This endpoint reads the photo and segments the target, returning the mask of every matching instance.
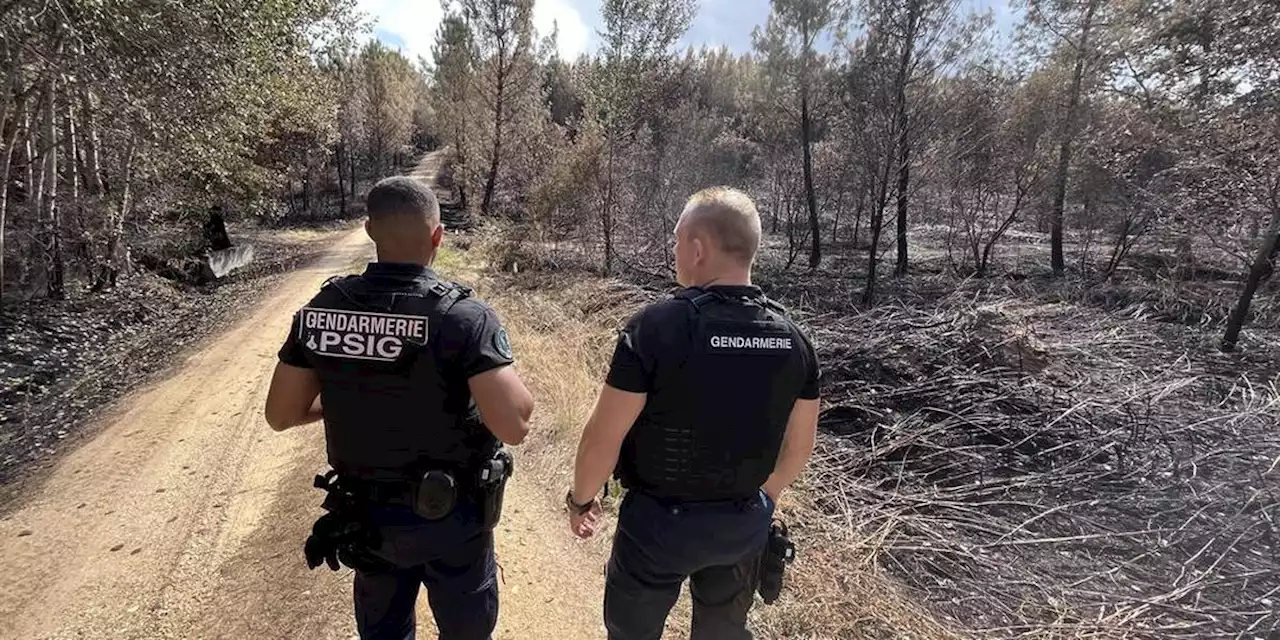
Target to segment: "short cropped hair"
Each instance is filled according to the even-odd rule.
[[[752,264],[759,248],[762,232],[760,218],[756,205],[747,194],[737,189],[722,186],[704,189],[696,193],[688,200],[683,213],[688,223],[707,232],[721,251],[746,265]]]
[[[367,213],[370,219],[382,219],[395,215],[423,215],[431,224],[438,224],[440,217],[440,210],[438,200],[430,187],[425,183],[415,178],[399,176],[382,179],[367,194]]]

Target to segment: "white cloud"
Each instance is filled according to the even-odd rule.
[[[359,0],[358,5],[360,10],[368,14],[370,24],[375,33],[389,34],[405,43],[401,50],[412,59],[422,56],[429,60],[437,31],[443,15],[443,10],[438,0]],[[590,38],[590,31],[578,11],[565,0],[536,0],[533,19],[535,28],[541,36],[549,35],[556,25],[559,29],[558,47],[562,57],[574,59],[581,53],[587,50]]]
[[[578,11],[565,0],[536,0],[533,18],[534,27],[540,35],[547,36],[558,26],[558,49],[562,58],[573,60],[586,51],[590,38],[590,31]]]
[[[403,42],[402,52],[413,60],[420,56],[430,60],[436,33],[443,16],[443,10],[438,0],[359,0],[358,5],[360,10],[367,13],[375,33],[382,32],[393,34]]]

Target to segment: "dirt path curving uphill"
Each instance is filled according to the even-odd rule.
[[[322,260],[289,276],[253,313],[192,355],[166,380],[122,399],[98,435],[64,458],[0,524],[0,638],[354,638],[349,571],[306,570],[300,547],[318,511],[320,492],[310,487],[311,476],[325,468],[322,430],[313,426],[275,435],[267,427],[260,414],[276,352],[294,313],[327,278],[370,256],[372,247],[361,229],[344,236]],[[499,561],[503,568],[501,638],[601,638],[600,599],[602,581],[598,551],[573,543],[548,492],[516,473],[498,535]],[[420,637],[431,637],[425,598],[419,599]]]

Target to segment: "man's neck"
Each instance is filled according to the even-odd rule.
[[[419,255],[414,256],[392,252],[385,252],[379,251],[377,255],[378,262],[404,264],[410,264],[430,267],[433,261],[434,256],[426,257]]]
[[[706,288],[716,286],[752,286],[751,276],[749,272],[746,273],[733,273],[723,274],[706,278],[696,285],[699,288]]]

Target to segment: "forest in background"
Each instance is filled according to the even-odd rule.
[[[584,257],[603,271],[670,275],[669,234],[682,199],[704,185],[743,186],[760,202],[768,230],[785,240],[784,264],[819,269],[835,250],[860,250],[861,305],[872,305],[883,275],[905,275],[920,256],[942,249],[951,272],[986,277],[1020,232],[1044,234],[1050,274],[1096,283],[1110,280],[1138,254],[1157,256],[1160,276],[1174,281],[1215,274],[1247,280],[1222,344],[1232,349],[1256,288],[1272,274],[1280,227],[1280,108],[1280,9],[1274,1],[1018,0],[1016,33],[994,29],[992,16],[958,0],[774,0],[768,23],[755,28],[753,53],[676,49],[698,7],[696,0],[612,0],[603,2],[598,51],[571,61],[558,57],[554,35],[534,33],[531,0],[448,0],[430,60],[414,60],[367,38],[367,25],[350,0],[162,3],[12,0],[1,7],[0,182],[0,300],[108,289],[131,264],[130,248],[153,241],[166,222],[197,220],[216,207],[235,218],[321,218],[349,214],[361,184],[395,170],[422,149],[453,145],[458,205],[481,219],[514,220],[539,246]],[[912,246],[934,229],[941,229],[941,247]]]
[[[356,212],[360,187],[399,168],[426,147],[427,79],[419,63],[362,36],[366,30],[353,2],[337,0],[146,2],[13,1],[0,4],[0,163],[0,293],[0,302],[46,298],[58,300],[113,289],[121,275],[171,256],[199,252],[201,226],[215,209],[230,220],[327,220]]]
[[[1166,282],[1221,277],[1248,281],[1225,329],[1224,348],[1233,349],[1255,290],[1272,273],[1280,222],[1280,120],[1276,90],[1280,77],[1280,6],[1274,2],[1042,0],[1016,2],[1022,21],[1011,38],[994,29],[991,12],[973,13],[957,0],[774,0],[769,21],[754,31],[755,52],[737,56],[725,50],[675,50],[698,6],[693,0],[623,0],[603,2],[599,52],[564,61],[532,32],[530,1],[476,0],[449,4],[430,70],[433,131],[458,151],[460,200],[479,215],[514,220],[543,250],[589,258],[603,274],[625,271],[670,277],[670,232],[684,197],[704,186],[727,183],[747,189],[761,203],[767,230],[785,240],[783,262],[814,270],[832,264],[832,251],[859,250],[860,306],[874,305],[883,275],[903,276],[930,251],[945,251],[945,270],[965,276],[989,276],[1021,233],[1043,234],[1048,275],[1073,277],[1088,286],[1110,280],[1141,254],[1159,261],[1155,271]]]

